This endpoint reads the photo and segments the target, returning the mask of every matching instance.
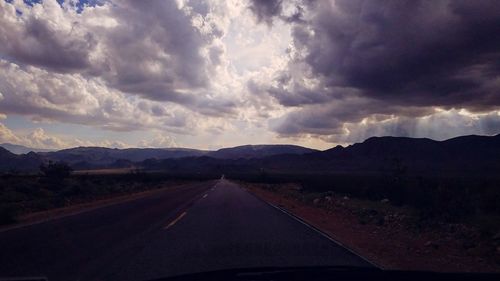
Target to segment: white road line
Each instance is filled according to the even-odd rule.
[[[169,224],[165,227],[163,228],[166,229],[167,229],[173,226],[174,225],[180,220],[187,214],[187,212],[183,212],[183,213]]]
[[[277,209],[286,214],[292,218],[316,232],[329,240],[345,249],[355,255],[359,257],[373,266],[377,268],[384,269],[382,266],[357,253],[357,252],[346,245],[338,241],[326,233],[314,226],[305,221],[301,218],[292,213],[291,213],[284,209],[269,203],[271,206]]]
[[[206,194],[202,197],[205,198],[209,195],[207,194]]]
[[[384,269],[384,267],[361,255],[346,245],[338,241],[332,237],[316,227],[308,223],[301,218],[286,210],[264,200],[252,193],[245,189],[242,189],[253,196],[259,200],[276,209],[287,215],[291,218],[316,232],[329,240],[334,243],[340,246],[356,256],[360,258],[377,268]]]

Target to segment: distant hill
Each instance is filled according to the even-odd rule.
[[[37,171],[39,167],[43,162],[42,158],[37,154],[33,152],[30,152],[26,154],[18,155],[13,153],[2,147],[0,147],[0,171],[23,172],[30,172]]]
[[[49,151],[40,149],[36,155],[40,158],[40,161],[59,161],[66,162],[75,169],[115,168],[130,167],[137,163],[148,159],[150,160],[177,159],[181,158],[207,156],[218,159],[244,159],[261,158],[274,155],[283,154],[288,154],[297,155],[318,151],[313,149],[292,145],[247,145],[230,148],[225,148],[215,151],[211,151],[183,148],[130,148],[124,149],[97,147],[78,147],[56,151]],[[18,145],[6,144],[6,146],[14,151],[18,154],[25,154],[33,150],[29,148]],[[8,161],[4,165],[8,167]],[[5,171],[7,169],[0,169]]]
[[[312,149],[294,145],[245,145],[229,148],[223,148],[216,151],[211,152],[207,153],[207,156],[215,158],[226,159],[236,159],[243,158],[247,159],[254,158],[261,158],[274,155],[289,154],[294,154],[299,155],[319,151]]]
[[[118,168],[136,166],[158,170],[164,169],[173,172],[205,172],[226,173],[233,172],[238,173],[272,171],[287,173],[391,173],[400,168],[410,174],[458,174],[462,176],[477,175],[500,175],[500,135],[495,136],[464,136],[442,141],[420,138],[392,137],[373,137],[366,140],[346,147],[338,146],[324,151],[320,151],[293,145],[248,145],[209,151],[181,148],[142,148],[114,149],[98,147],[80,147],[51,152],[44,152],[16,155],[3,148],[0,155],[0,171],[5,171],[13,167],[24,171],[35,169],[44,161],[65,161],[75,169]]]
[[[406,174],[425,175],[451,175],[470,176],[487,175],[496,176],[500,175],[500,135],[495,136],[465,136],[443,141],[436,141],[428,139],[397,137],[372,137],[361,143],[357,143],[346,147],[339,146],[323,151],[315,151],[303,154],[277,154],[251,158],[237,157],[246,153],[232,154],[225,149],[218,151],[223,156],[215,158],[213,153],[209,153],[205,156],[196,158],[164,159],[166,160],[143,163],[146,168],[188,172],[199,171],[208,171],[227,174],[234,173],[260,173],[264,171],[288,174],[343,173],[391,174],[398,170],[404,170]],[[253,153],[250,148],[245,148],[241,150]]]
[[[76,169],[107,168],[111,167],[116,168],[132,165],[132,162],[140,162],[149,159],[175,159],[189,157],[194,157],[207,156],[220,159],[260,158],[272,155],[283,154],[302,154],[317,151],[315,150],[293,145],[248,145],[231,148],[226,148],[215,151],[210,151],[182,148],[130,148],[124,149],[96,147],[79,147],[39,154],[45,159],[55,161],[62,161],[71,165]]]
[[[32,151],[35,152],[47,152],[52,151],[54,150],[48,149],[32,148],[20,145],[13,144],[9,143],[2,143],[0,146],[6,149],[15,154],[26,154]]]
[[[307,154],[300,157],[272,157],[265,160],[267,164],[278,169],[328,171],[332,172],[337,171],[366,171],[377,172],[394,170],[398,166],[410,172],[435,172],[466,171],[484,173],[500,173],[500,135],[492,136],[478,136],[473,135],[459,137],[443,141],[439,141],[423,138],[391,137],[372,137],[361,143],[357,143],[346,147],[339,146],[323,151]]]
[[[132,162],[139,162],[150,158],[159,159],[178,158],[196,156],[201,156],[207,153],[206,151],[182,148],[130,148],[124,149],[96,147],[78,147],[45,153],[39,153],[45,158],[54,161],[62,161],[78,168],[109,167],[122,167],[127,161]]]

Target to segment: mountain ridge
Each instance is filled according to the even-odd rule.
[[[34,169],[41,163],[52,161],[66,162],[75,169],[138,167],[161,169],[167,167],[190,170],[219,169],[245,169],[249,171],[264,169],[301,172],[306,171],[322,172],[355,171],[367,171],[378,172],[393,169],[395,165],[402,165],[410,171],[417,172],[432,170],[461,171],[471,171],[493,173],[500,170],[500,134],[492,136],[480,136],[474,135],[462,136],[441,141],[424,138],[394,137],[371,137],[362,142],[349,145],[345,147],[338,145],[332,148],[322,151],[294,145],[245,145],[210,151],[185,148],[130,148],[124,149],[97,147],[79,147],[50,152],[31,153],[28,165],[19,165],[27,154],[15,155],[5,150],[0,153],[0,159],[4,164],[0,170],[5,171],[8,166],[22,170]]]

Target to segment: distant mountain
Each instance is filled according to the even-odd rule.
[[[423,138],[393,137],[372,137],[361,143],[357,143],[346,147],[338,146],[328,150],[309,154],[291,159],[267,159],[276,166],[301,169],[306,169],[308,165],[313,165],[315,170],[332,171],[370,171],[377,172],[391,170],[398,166],[412,172],[432,171],[436,172],[445,171],[469,171],[491,173],[500,172],[500,135],[492,136],[478,136],[473,135],[454,138],[443,141],[439,141]]]
[[[500,175],[500,135],[494,136],[464,136],[442,141],[420,138],[392,137],[373,137],[366,140],[346,147],[338,146],[324,151],[320,151],[293,145],[248,145],[209,151],[180,148],[142,148],[114,149],[98,147],[80,147],[51,152],[44,152],[16,155],[1,147],[0,152],[0,172],[13,168],[22,171],[37,170],[40,163],[47,161],[65,161],[75,169],[114,168],[140,166],[149,169],[164,169],[173,172],[203,172],[210,171],[218,173],[235,173],[271,171],[291,173],[390,173],[400,169],[412,174],[458,174],[462,176],[477,175]]]
[[[37,159],[36,164],[28,164],[21,170],[26,171],[32,169],[37,170],[40,163],[44,161],[66,162],[75,169],[115,168],[130,167],[139,162],[150,160],[176,159],[181,158],[207,156],[218,159],[242,159],[261,158],[273,155],[282,154],[293,154],[297,155],[306,153],[315,152],[315,150],[293,145],[248,145],[221,149],[216,151],[210,151],[182,148],[132,148],[124,149],[97,147],[79,147],[54,151],[42,151],[36,154],[29,154],[32,156],[36,155]],[[4,158],[0,157],[4,164],[0,171],[6,171],[10,166],[15,167],[19,167],[18,162],[22,161],[23,157],[16,157],[16,165],[9,165],[12,156],[6,154]],[[21,146],[6,144],[5,146],[11,149],[20,155],[11,154],[15,156],[21,156],[34,149]]]
[[[193,149],[179,148],[130,148],[124,149],[97,147],[78,147],[45,153],[39,153],[46,159],[54,161],[62,161],[78,168],[89,168],[98,167],[102,168],[107,167],[122,167],[127,161],[132,162],[140,162],[150,158],[159,159],[177,158],[195,156],[201,156],[206,154],[206,151]]]
[[[303,147],[294,145],[245,145],[229,148],[225,148],[215,151],[207,153],[207,156],[215,158],[226,159],[236,159],[243,158],[247,159],[254,158],[262,158],[274,155],[288,154],[292,154],[299,155],[308,153],[317,152],[318,150]]]
[[[15,154],[26,154],[32,151],[35,152],[47,152],[52,151],[54,150],[48,149],[32,148],[20,145],[13,144],[9,143],[2,143],[0,146],[6,149]]]
[[[29,172],[38,171],[39,167],[43,162],[42,158],[37,154],[33,152],[30,152],[26,154],[17,155],[0,146],[0,171],[23,172]]]
[[[248,145],[231,148],[226,148],[215,151],[210,151],[182,148],[132,148],[124,149],[96,147],[79,147],[44,153],[40,153],[45,159],[55,161],[62,161],[71,165],[76,169],[106,168],[107,167],[123,167],[126,163],[139,162],[149,159],[175,159],[179,158],[207,156],[220,159],[259,158],[279,154],[302,154],[316,151],[316,150],[290,145]]]
[[[250,158],[253,152],[251,147],[237,148],[238,153],[230,154],[231,150],[223,149],[218,151],[219,155],[214,152],[202,157],[167,159],[160,161],[142,162],[143,167],[157,170],[162,169],[181,172],[197,172],[201,171],[225,174],[276,172],[284,174],[366,173],[373,174],[391,174],[399,170],[407,174],[421,175],[476,176],[500,176],[500,135],[495,136],[467,136],[441,141],[425,139],[398,137],[372,137],[361,143],[357,143],[346,147],[338,146],[328,150],[299,154],[275,154],[263,157],[256,157]]]

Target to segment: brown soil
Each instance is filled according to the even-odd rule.
[[[485,242],[474,229],[462,224],[449,224],[441,223],[430,226],[422,226],[412,219],[411,210],[392,206],[388,203],[358,200],[337,196],[327,196],[314,199],[310,202],[296,196],[299,192],[293,192],[294,186],[281,186],[281,188],[269,188],[269,185],[261,185],[242,183],[247,189],[258,197],[295,215],[314,226],[369,260],[386,269],[422,270],[448,272],[500,272],[500,249],[489,241]]]

